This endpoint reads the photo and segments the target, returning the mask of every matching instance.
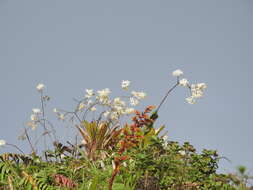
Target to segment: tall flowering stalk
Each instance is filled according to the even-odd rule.
[[[207,87],[205,83],[201,83],[195,84],[190,85],[187,79],[179,79],[184,74],[180,69],[173,71],[172,75],[176,77],[177,79],[176,83],[169,89],[159,104],[157,108],[150,116],[148,114],[156,107],[152,106],[148,106],[141,114],[139,111],[135,111],[135,115],[132,119],[133,123],[130,128],[126,125],[122,131],[123,135],[123,139],[118,143],[120,143],[120,147],[118,151],[118,155],[114,159],[115,166],[111,177],[109,181],[109,190],[112,190],[113,182],[117,174],[119,173],[121,164],[127,159],[130,158],[126,155],[123,155],[126,151],[138,145],[144,137],[144,136],[139,135],[140,130],[145,127],[144,131],[144,135],[148,134],[153,127],[154,122],[158,117],[158,112],[171,92],[178,86],[186,87],[190,90],[191,96],[185,99],[188,103],[193,104],[197,101],[195,100],[203,96],[203,90]],[[136,92],[131,93],[136,96]],[[142,96],[140,92],[137,96]]]
[[[180,79],[181,75],[182,77],[184,73],[179,69],[176,70],[172,72],[172,76],[176,77],[177,79],[176,83],[169,89],[160,103],[157,108],[155,112],[157,114],[159,110],[164,103],[165,101],[168,97],[171,92],[178,86],[180,86],[188,88],[190,91],[190,96],[185,99],[189,104],[195,104],[197,99],[202,98],[204,94],[204,91],[207,87],[208,86],[204,83],[190,84],[188,80],[185,78]]]

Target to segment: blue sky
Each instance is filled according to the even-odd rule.
[[[252,110],[253,104],[252,100],[253,42],[253,2],[249,0],[218,0],[206,1],[200,0],[152,1],[148,0],[130,1],[83,1],[51,0],[35,1],[31,0],[17,1],[0,0],[0,84],[1,88],[0,111],[2,118],[0,138],[17,145],[28,151],[27,144],[16,139],[29,118],[32,108],[39,106],[39,96],[35,89],[36,83],[43,82],[46,86],[47,94],[53,98],[47,108],[49,114],[53,115],[51,110],[55,107],[71,108],[74,106],[73,97],[83,97],[86,88],[100,89],[107,87],[116,95],[121,93],[120,88],[121,81],[127,79],[132,81],[132,89],[147,91],[148,97],[140,107],[152,104],[157,105],[169,86],[173,85],[175,80],[171,75],[172,71],[179,68],[184,71],[186,78],[191,82],[205,82],[208,86],[205,97],[195,105],[190,105],[184,102],[189,92],[182,88],[178,88],[169,98],[166,104],[162,107],[158,124],[166,124],[170,140],[176,140],[180,142],[189,141],[200,150],[204,148],[217,149],[221,155],[229,158],[233,162],[221,161],[221,171],[230,171],[240,164],[246,165],[249,169],[253,169],[252,161],[253,151],[251,147],[253,130]],[[55,121],[57,127],[62,137],[68,137],[71,129]],[[5,147],[0,152],[15,150]]]

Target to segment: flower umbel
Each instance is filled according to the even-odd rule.
[[[173,71],[172,75],[176,77],[178,77],[184,74],[183,73],[180,69],[176,69],[178,70]]]
[[[129,87],[131,82],[128,80],[123,80],[121,84],[122,89],[127,90],[128,90]]]
[[[45,85],[41,83],[39,83],[36,87],[36,89],[40,92],[41,90],[42,92],[45,87]]]
[[[86,93],[85,97],[87,98],[91,98],[94,94],[93,89],[86,89]]]
[[[182,86],[187,87],[189,84],[188,80],[184,78],[179,81],[179,85]]]
[[[187,102],[191,104],[194,104],[196,101],[196,99],[203,97],[204,91],[205,88],[206,90],[207,86],[205,83],[199,83],[197,84],[193,84],[189,87],[191,92],[191,96],[187,98],[186,99]]]
[[[140,100],[140,99],[144,99],[147,95],[145,94],[147,93],[141,92],[132,91],[132,95],[136,98]]]
[[[139,102],[136,98],[130,97],[130,103],[132,106],[136,106],[140,103]]]
[[[2,146],[6,145],[6,141],[1,139],[0,142],[0,146]]]
[[[40,114],[41,112],[42,111],[38,108],[33,108],[32,111],[34,114]]]
[[[97,97],[99,101],[103,104],[104,104],[108,103],[109,97],[109,95],[111,92],[109,88],[107,88],[97,91],[98,95]]]

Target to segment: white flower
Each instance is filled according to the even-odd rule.
[[[96,107],[95,108],[94,106],[90,108],[90,112],[91,111],[93,112],[97,110]]]
[[[142,92],[140,92],[138,93],[139,99],[143,99],[147,96],[146,93]]]
[[[184,74],[183,73],[180,69],[176,69],[178,70],[173,71],[172,75],[176,77],[178,77]]]
[[[130,103],[132,106],[136,106],[140,103],[139,102],[136,98],[130,97]]]
[[[184,78],[179,81],[179,85],[182,86],[187,87],[189,84],[188,80]]]
[[[78,107],[78,109],[79,111],[85,108],[85,104],[84,103],[80,103]]]
[[[167,137],[169,136],[165,135],[161,138],[165,141],[169,138]]]
[[[108,97],[108,96],[111,92],[109,88],[104,88],[106,89],[103,89],[99,91],[97,91],[99,97]]]
[[[163,141],[163,146],[166,147],[167,147],[168,143],[167,138],[168,140],[168,136],[166,135],[165,134],[162,138],[164,142]]]
[[[123,80],[121,84],[122,89],[127,90],[128,90],[129,87],[131,82],[127,80]]]
[[[6,141],[1,139],[0,142],[0,146],[2,146],[6,145]]]
[[[126,108],[124,113],[128,115],[129,115],[133,113],[134,113],[135,109],[133,108]]]
[[[204,83],[198,83],[197,86],[199,89],[203,89],[202,90],[207,88],[207,85]]]
[[[42,111],[38,108],[33,108],[32,111],[34,114],[40,114],[41,112]]]
[[[199,98],[203,97],[203,91],[199,90],[192,90],[192,96],[195,98]]]
[[[114,109],[119,115],[124,114],[124,111],[122,106],[114,106]]]
[[[187,153],[183,150],[180,150],[179,153],[180,154],[183,156]]]
[[[199,83],[197,84],[192,84],[191,87],[191,93],[193,98],[199,98],[203,97],[204,92],[203,92],[205,88],[206,90],[207,86],[205,83]]]
[[[104,112],[103,115],[105,117],[109,117],[107,116],[111,113],[108,111]]]
[[[113,104],[117,106],[125,106],[125,102],[123,101],[118,97],[116,99],[115,97]]]
[[[195,83],[194,85],[193,83],[191,86],[191,89],[195,89],[196,87]]]
[[[60,158],[63,159],[67,156],[64,154],[60,154]]]
[[[45,87],[45,85],[41,83],[36,86],[36,87],[38,91],[42,91]]]
[[[141,92],[132,91],[132,95],[136,98],[140,100],[140,99],[144,99],[147,95],[145,94],[147,93]]]
[[[31,127],[32,130],[35,130],[37,127],[37,123],[33,121],[30,121],[25,124],[29,127]]]
[[[113,120],[118,120],[119,117],[117,113],[116,112],[112,112],[110,115],[110,119]]]
[[[91,98],[94,94],[93,89],[86,89],[86,93],[88,93],[84,96],[87,98]]]
[[[38,121],[38,118],[36,114],[31,114],[30,118],[32,122],[33,121]]]
[[[191,97],[186,98],[186,101],[190,104],[195,104],[196,103],[196,99],[195,101],[194,97],[190,96]]]
[[[106,89],[103,89],[99,91],[97,91],[98,95],[98,97],[97,97],[102,104],[107,104],[109,99],[109,95],[111,92],[108,88],[104,88]]]

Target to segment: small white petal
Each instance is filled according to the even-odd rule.
[[[123,101],[118,97],[116,98],[114,98],[113,104],[116,106],[125,106],[125,102]]]
[[[6,141],[1,139],[0,142],[0,146],[2,146],[6,145]]]
[[[134,108],[127,108],[124,113],[128,115],[133,114],[135,110]]]
[[[207,85],[204,83],[198,83],[197,86],[198,88],[202,89],[202,90],[207,88]]]
[[[182,150],[180,150],[179,153],[180,154],[183,156],[187,153],[186,152]]]
[[[130,103],[132,106],[136,106],[140,103],[139,102],[136,98],[130,97]]]
[[[85,104],[84,103],[80,103],[78,107],[78,109],[79,111],[85,108]]]
[[[169,136],[165,135],[161,138],[165,141],[169,138],[167,137]]]
[[[45,87],[45,85],[41,83],[36,86],[36,87],[38,91],[42,91]]]
[[[109,117],[107,116],[111,113],[108,111],[104,112],[103,115],[105,117]]]
[[[30,118],[32,122],[33,121],[38,121],[38,118],[36,114],[31,114]]]
[[[173,71],[172,75],[176,77],[178,77],[184,74],[183,73],[180,69],[176,69],[178,70]]]
[[[84,96],[87,98],[91,98],[94,94],[93,89],[86,89],[86,93],[88,93]]]
[[[127,80],[123,80],[121,84],[122,89],[127,90],[128,90],[129,87],[131,82]]]
[[[190,104],[195,104],[196,102],[196,101],[192,96],[187,98],[186,97],[186,101]]]
[[[189,83],[187,79],[184,78],[179,81],[179,85],[182,86],[187,87]]]
[[[132,95],[136,98],[140,100],[140,99],[144,99],[147,95],[145,94],[147,93],[141,92],[132,91]]]
[[[42,111],[38,108],[33,108],[32,111],[34,114],[40,114],[41,112]]]

